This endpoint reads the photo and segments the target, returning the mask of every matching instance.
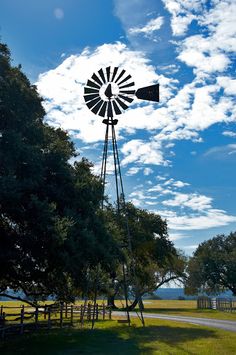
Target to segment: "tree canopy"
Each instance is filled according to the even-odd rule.
[[[43,121],[45,113],[42,105],[42,101],[36,90],[19,68],[12,67],[10,61],[10,54],[6,45],[0,44],[0,51],[0,292],[4,293],[9,288],[16,291],[23,290],[26,295],[36,298],[53,294],[60,298],[71,297],[75,289],[84,288],[86,269],[95,267],[97,263],[108,266],[112,261],[111,250],[115,247],[111,237],[106,231],[102,218],[97,213],[100,202],[102,189],[99,179],[91,173],[91,164],[84,158],[72,166],[68,160],[75,156],[75,149],[66,132],[50,127]]]
[[[189,261],[187,270],[188,276],[186,284],[186,292],[189,294],[193,294],[205,292],[209,294],[212,293],[218,293],[227,290],[231,290],[234,295],[236,295],[236,231],[227,236],[223,234],[215,237],[200,244],[195,252]]]
[[[186,259],[181,253],[177,251],[173,244],[168,237],[167,223],[157,214],[135,207],[131,202],[127,202],[125,208],[126,212],[121,213],[117,223],[117,218],[116,209],[111,207],[106,212],[106,218],[108,219],[110,227],[114,230],[115,225],[116,231],[111,234],[116,235],[116,239],[121,246],[127,244],[127,231],[126,224],[128,220],[128,231],[130,235],[132,254],[126,252],[126,259],[128,265],[134,266],[134,271],[130,270],[127,276],[129,287],[129,292],[134,301],[130,308],[134,308],[138,301],[138,296],[153,292],[159,287],[171,281],[177,280],[182,281],[185,276]],[[111,273],[110,304],[115,306],[114,302],[115,296],[119,294],[123,287],[123,277],[120,262]]]

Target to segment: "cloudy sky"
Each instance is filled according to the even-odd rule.
[[[83,100],[83,88],[88,78],[102,67],[115,66],[123,68],[133,77],[135,88],[160,83],[160,103],[151,103],[135,99],[119,120],[117,131],[126,198],[137,206],[158,213],[168,220],[170,238],[189,255],[200,242],[220,233],[228,233],[236,229],[236,107],[235,103],[236,85],[235,73],[236,27],[236,0],[49,0],[0,0],[0,38],[10,46],[14,64],[22,64],[23,70],[33,83],[37,83],[39,92],[45,99],[44,104],[47,114],[46,121],[53,126],[59,126],[68,131],[82,156],[89,158],[95,164],[95,171],[99,172],[104,134],[102,119],[89,111]],[[112,183],[108,192],[112,194]]]

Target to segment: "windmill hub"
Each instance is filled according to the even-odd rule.
[[[113,82],[109,82],[107,83],[102,85],[102,86],[99,91],[99,94],[102,100],[104,101],[115,100],[118,96],[119,92],[119,88],[117,84]]]

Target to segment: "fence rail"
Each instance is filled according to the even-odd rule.
[[[197,308],[200,309],[213,309],[228,312],[236,312],[236,299],[228,298],[212,298],[205,296],[207,297],[199,297],[197,300]]]
[[[111,308],[104,305],[93,304],[87,303],[88,304],[74,305],[63,304],[59,305],[45,305],[36,307],[26,306],[23,305],[18,307],[0,306],[0,339],[4,339],[9,334],[24,334],[25,332],[29,332],[33,330],[38,330],[39,328],[50,329],[53,327],[73,326],[74,322],[78,322],[82,325],[86,322],[98,321],[100,319],[104,320],[107,319],[111,319]]]

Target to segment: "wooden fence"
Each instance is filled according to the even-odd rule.
[[[199,297],[197,300],[197,308],[200,309],[212,309],[229,312],[236,312],[236,299],[228,298],[217,298],[203,297]]]
[[[4,339],[6,335],[15,334],[24,334],[25,332],[29,332],[33,330],[44,329],[49,329],[57,327],[72,326],[76,322],[81,324],[94,322],[100,320],[111,319],[111,308],[104,305],[93,304],[87,303],[89,304],[75,305],[70,305],[64,304],[58,305],[46,305],[35,307],[27,306],[13,307],[0,305],[0,339]]]

